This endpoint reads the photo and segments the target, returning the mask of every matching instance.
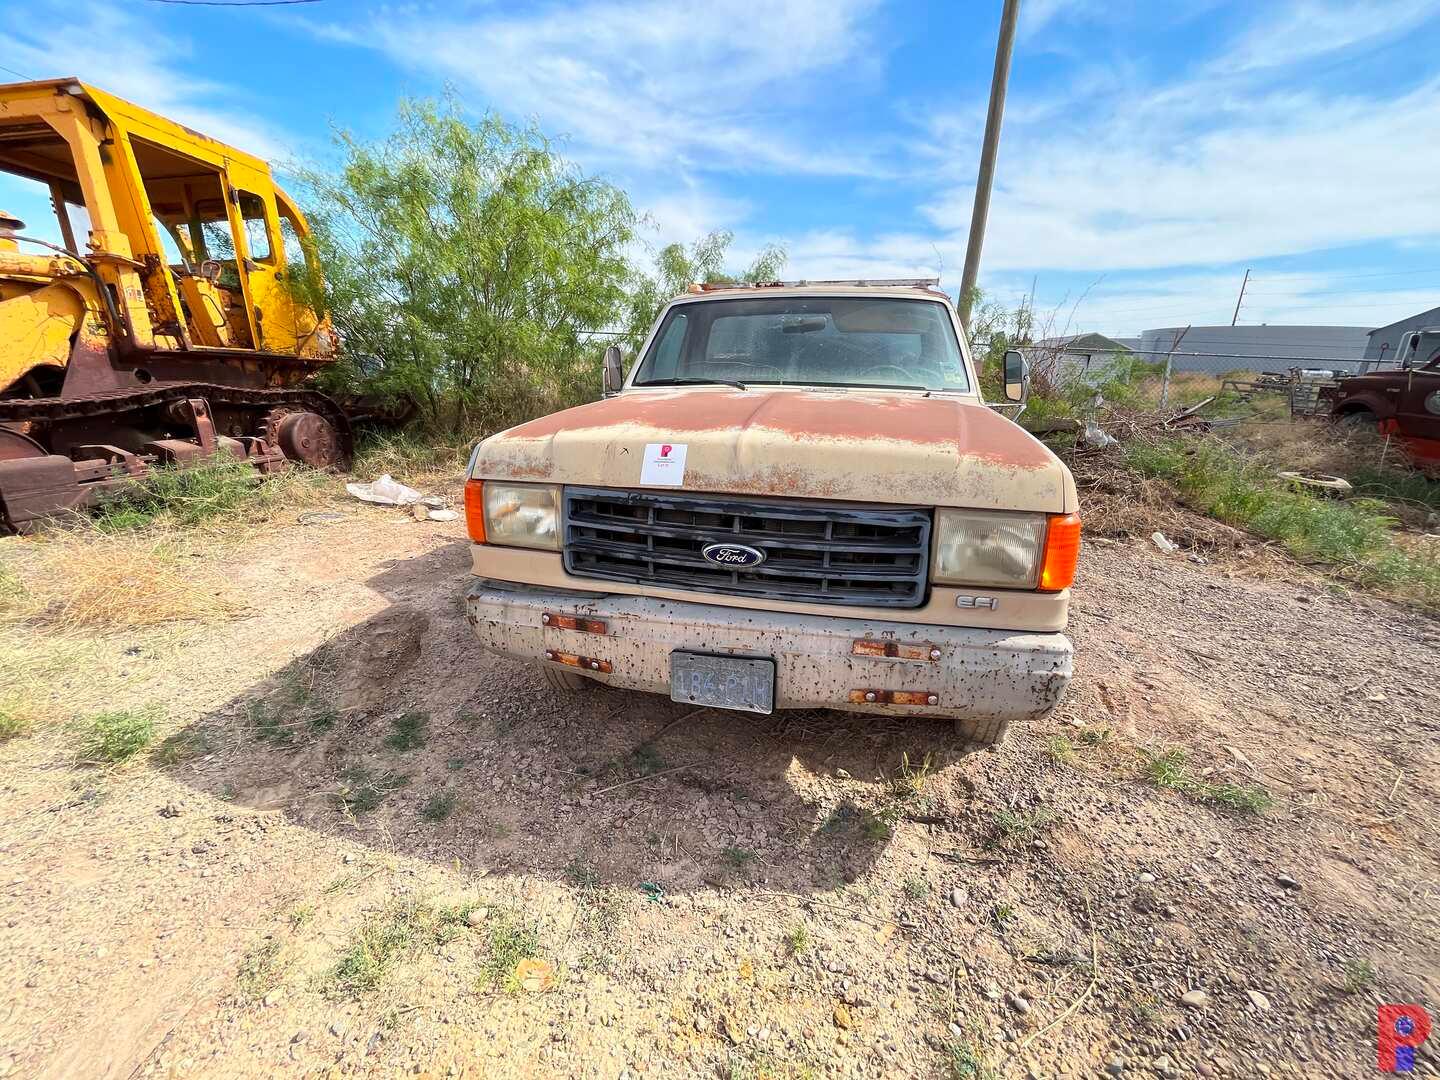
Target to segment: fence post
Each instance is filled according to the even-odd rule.
[[[1166,363],[1162,381],[1162,391],[1160,405],[1161,410],[1167,409],[1174,353],[1180,343],[1192,327],[1188,324],[1184,329],[1175,334],[1169,351],[1166,358]]]

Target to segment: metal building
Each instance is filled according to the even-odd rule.
[[[1440,306],[1369,332],[1369,343],[1365,353],[1366,359],[1377,361],[1382,365],[1393,358],[1403,335],[1409,331],[1440,326]]]
[[[1231,371],[1272,372],[1283,373],[1293,367],[1318,368],[1351,372],[1361,370],[1372,331],[1370,327],[1306,325],[1219,325],[1147,329],[1142,334],[1139,352],[1148,359],[1162,360],[1174,348],[1174,371],[1202,371],[1215,374]],[[1185,353],[1223,354],[1214,356],[1189,356]]]

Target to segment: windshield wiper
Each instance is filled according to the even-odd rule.
[[[642,383],[637,383],[638,386],[691,385],[724,385],[736,388],[743,391],[749,389],[746,385],[738,381],[733,380],[710,378],[689,378],[679,379],[674,378],[670,379],[652,380]]]

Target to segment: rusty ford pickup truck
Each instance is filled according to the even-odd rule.
[[[627,378],[617,348],[606,352],[603,399],[519,425],[482,441],[470,460],[465,501],[475,577],[466,594],[467,617],[484,647],[535,664],[555,687],[578,690],[596,681],[699,705],[766,713],[791,707],[952,720],[972,743],[994,743],[1012,720],[1041,717],[1054,707],[1072,676],[1072,647],[1064,632],[1080,540],[1076,489],[1069,471],[1044,445],[981,400],[974,361],[950,299],[929,281],[697,287],[666,305]],[[1006,398],[1020,401],[1024,392],[1023,358],[1011,352],[1005,363]]]

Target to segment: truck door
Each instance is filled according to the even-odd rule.
[[[1397,415],[1400,432],[1409,437],[1440,441],[1440,331],[1428,330],[1416,333],[1413,359],[1398,402]]]

